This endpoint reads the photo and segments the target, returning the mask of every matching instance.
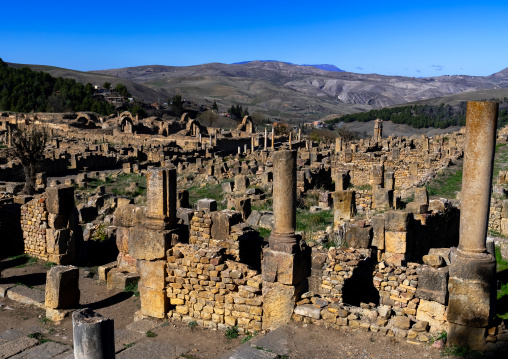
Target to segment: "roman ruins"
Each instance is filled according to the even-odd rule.
[[[51,134],[37,183],[38,193],[32,196],[20,195],[24,180],[14,181],[21,168],[20,162],[1,156],[0,173],[0,227],[10,240],[0,243],[9,255],[23,253],[58,265],[48,272],[44,307],[49,318],[59,319],[71,314],[74,322],[90,316],[101,325],[104,321],[88,311],[77,312],[80,297],[75,266],[92,260],[100,265],[99,278],[107,283],[108,289],[123,289],[137,282],[142,307],[131,318],[168,318],[222,330],[237,326],[241,332],[274,329],[290,321],[322,326],[332,331],[369,331],[417,344],[427,343],[439,333],[446,330],[450,344],[465,344],[479,350],[508,350],[508,330],[494,321],[495,263],[494,245],[487,242],[487,230],[508,236],[508,200],[494,193],[503,193],[508,174],[500,171],[492,192],[493,160],[496,138],[497,102],[469,102],[466,127],[459,132],[437,136],[385,137],[382,120],[374,121],[374,137],[354,140],[337,137],[333,143],[314,143],[301,134],[277,135],[267,127],[258,131],[248,115],[231,132],[205,126],[184,113],[179,120],[167,121],[154,117],[140,119],[127,112],[105,118],[88,113],[71,116],[43,113],[0,117],[0,140],[9,147],[13,128],[22,124],[48,126]],[[464,160],[462,188],[459,199],[430,198],[425,185],[440,173]],[[311,195],[317,200],[311,211],[330,214],[330,225],[324,230],[296,230],[302,198]],[[110,187],[117,179],[134,177],[146,180],[146,195],[112,194]],[[194,206],[189,205],[196,187],[220,186],[220,199],[193,198]],[[98,328],[83,329],[74,346],[82,348]],[[143,185],[132,180],[125,192],[141,194]],[[498,143],[507,142],[507,129],[497,132]],[[501,252],[508,259],[508,247],[501,243]],[[105,352],[112,349],[104,342]]]

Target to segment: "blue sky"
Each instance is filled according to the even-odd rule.
[[[340,68],[351,72],[409,76],[433,76],[463,74],[486,76],[508,67],[508,47],[505,42],[508,32],[508,1],[319,1],[264,1],[170,1],[63,1],[9,1],[2,4],[2,18],[0,24],[0,58],[8,62],[51,65],[85,71],[154,64],[180,66],[194,65],[211,62],[231,63],[247,60],[278,60],[301,64],[333,64]]]

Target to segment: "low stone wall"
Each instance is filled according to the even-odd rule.
[[[321,279],[319,287],[314,287],[319,293],[309,292],[298,302],[293,315],[293,320],[344,330],[359,330],[376,332],[415,342],[428,342],[434,334],[445,329],[446,319],[446,306],[424,295],[420,295],[418,290],[419,278],[423,268],[429,268],[429,266],[409,262],[406,266],[398,266],[394,264],[375,261],[375,253],[370,249],[332,248],[327,251],[313,251],[313,257],[311,281]],[[438,270],[447,273],[447,266]]]
[[[262,329],[263,301],[261,291],[262,276],[256,271],[249,269],[246,264],[225,260],[224,248],[200,248],[196,245],[179,244],[168,251],[167,280],[169,284],[166,289],[170,302],[174,307],[167,316],[190,322],[195,321],[201,326],[223,329],[232,326],[251,331]]]

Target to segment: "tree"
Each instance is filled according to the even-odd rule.
[[[19,159],[23,167],[25,178],[25,186],[23,190],[23,194],[31,195],[35,193],[36,174],[41,162],[44,158],[44,152],[48,137],[48,132],[46,127],[33,124],[31,125],[18,125],[12,132],[12,142],[11,155]]]
[[[245,111],[241,105],[232,105],[228,112],[233,119],[239,120],[243,119],[244,116],[248,116],[249,114],[248,108],[245,109]]]
[[[102,85],[104,86],[102,87],[108,91],[111,89],[111,84],[112,83],[106,82]]]
[[[131,95],[128,91],[126,86],[120,83],[116,85],[114,91],[122,95],[124,97],[131,97]]]
[[[215,100],[214,101],[214,102],[211,108],[213,110],[216,112],[217,112],[219,111],[218,106]]]
[[[172,111],[178,116],[180,116],[183,112],[183,103],[182,98],[180,94],[176,94],[178,95],[174,95],[172,99],[170,100],[171,106]]]

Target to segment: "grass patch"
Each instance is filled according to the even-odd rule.
[[[134,296],[139,297],[138,282],[132,282],[134,283],[130,283],[125,287],[124,292],[132,292]]]
[[[501,250],[499,246],[496,246],[495,249],[495,254],[497,265],[497,271],[500,272],[506,270],[508,270],[508,260],[503,259],[501,254]]]
[[[264,238],[268,238],[271,234],[271,230],[264,228],[259,227],[258,231],[260,236]]]
[[[188,325],[191,329],[195,329],[193,328],[197,327],[198,323],[196,321],[192,321],[188,323]]]
[[[207,198],[217,200],[217,206],[218,210],[222,210],[226,208],[222,201],[224,197],[221,184],[208,184],[202,187],[198,186],[192,186],[188,188],[190,205],[193,206],[196,204],[199,199]]]
[[[439,174],[431,181],[426,185],[427,191],[428,189],[429,196],[437,196],[450,199],[455,199],[458,191],[461,191],[462,181],[462,167],[458,167],[454,168],[450,168],[443,171]]]
[[[478,358],[482,358],[483,356],[481,352],[470,349],[466,344],[466,346],[462,346],[454,345],[455,346],[448,347],[443,350],[442,355],[443,356],[455,356],[469,359]]]
[[[259,333],[257,332],[259,331],[254,331],[253,333],[249,331],[246,331],[245,336],[241,341],[242,344],[250,340]]]
[[[128,344],[124,344],[124,348],[127,349],[132,347],[136,344],[134,343],[130,343]]]
[[[17,268],[23,268],[29,266],[34,265],[38,263],[38,259],[34,257],[31,257],[27,254],[20,254],[22,255],[13,256],[8,259],[20,261],[24,263],[22,263],[14,267]]]
[[[319,211],[315,213],[311,213],[305,210],[297,210],[297,219],[296,230],[299,231],[314,232],[320,230],[325,230],[328,225],[333,225],[333,214],[332,210]]]
[[[149,331],[146,332],[146,337],[151,337],[149,338],[156,337],[157,337],[157,334],[149,330]]]
[[[48,269],[52,268],[54,266],[58,264],[51,262],[46,262],[45,264],[44,262],[44,267]]]
[[[500,247],[496,245],[495,250],[495,254],[497,265],[497,274],[500,286],[500,289],[497,291],[496,316],[497,317],[503,320],[508,320],[508,261],[502,258],[501,253]]]
[[[372,186],[368,184],[364,184],[364,185],[355,186],[356,189],[361,191],[366,190],[371,190],[372,188]]]
[[[91,235],[91,240],[96,241],[102,242],[108,238],[107,229],[105,225],[104,224],[100,224],[93,232],[92,237]]]
[[[239,333],[238,329],[239,328],[235,326],[233,327],[228,327],[225,332],[225,335],[227,339],[234,339],[238,338]]]
[[[263,211],[273,211],[273,198],[271,197],[267,199],[262,201],[256,201],[255,204],[252,204],[251,207],[252,210]]]
[[[50,319],[45,316],[41,318],[39,318],[39,322],[46,324],[48,324],[52,323],[51,319]]]
[[[27,336],[30,338],[36,339],[39,343],[39,345],[50,341],[50,340],[45,338],[43,334],[39,332],[34,333],[30,334]]]

